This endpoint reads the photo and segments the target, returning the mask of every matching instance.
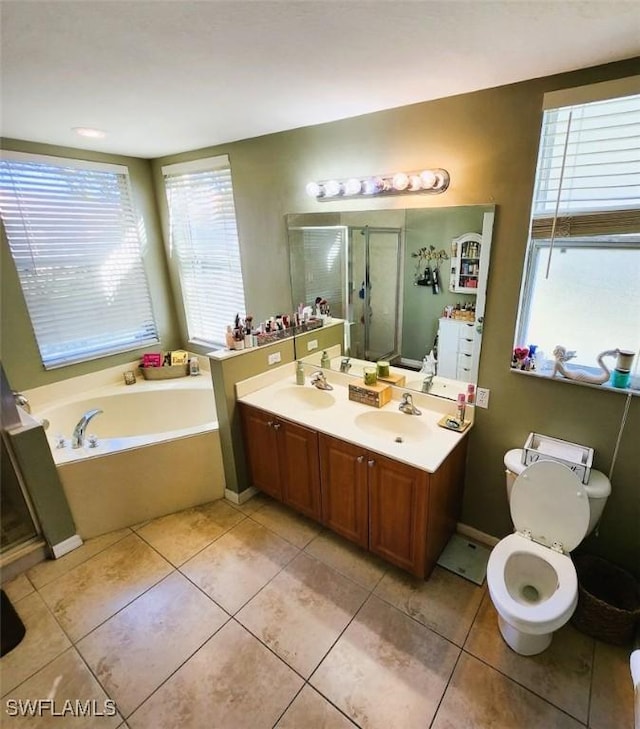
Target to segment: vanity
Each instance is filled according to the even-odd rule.
[[[280,367],[279,380],[272,371],[266,380],[256,377],[237,384],[236,388],[251,484],[257,489],[415,576],[427,579],[456,525],[461,501],[466,455],[467,436],[440,428],[436,423],[452,406],[440,398],[413,393],[422,415],[405,415],[397,410],[403,388],[393,388],[393,400],[379,409],[348,400],[348,376],[330,372],[331,391],[318,390],[308,383],[314,368],[307,365],[305,386],[295,386],[294,364]]]

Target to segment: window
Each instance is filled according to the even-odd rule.
[[[134,211],[127,167],[68,159],[4,152],[0,165],[0,211],[44,366],[48,369],[143,347],[159,342],[141,252],[144,230]]]
[[[237,314],[245,313],[245,301],[229,159],[226,155],[182,164],[169,165],[162,168],[169,210],[171,251],[175,253],[178,265],[189,338],[191,342],[207,345],[223,345],[227,326],[233,322]]]
[[[619,348],[638,352],[640,344],[640,95],[627,96],[547,109],[544,114],[532,211],[531,230],[515,346],[535,344],[551,359],[557,344],[577,352],[570,366],[576,365],[581,369],[597,368],[596,357],[601,351]]]

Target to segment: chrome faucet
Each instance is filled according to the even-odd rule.
[[[348,372],[352,365],[351,365],[349,357],[346,357],[341,360],[340,367],[340,372],[343,373],[348,373]]]
[[[333,386],[327,382],[326,377],[323,371],[316,371],[312,376],[310,381],[312,385],[318,389],[323,390],[333,390]]]
[[[103,412],[101,409],[93,409],[86,412],[81,418],[75,427],[73,432],[71,446],[75,449],[83,447],[86,428],[91,420],[97,415]]]
[[[11,391],[15,399],[16,405],[20,406],[24,410],[28,413],[31,413],[31,409],[29,401],[27,397],[22,393],[15,391]]]
[[[413,415],[420,415],[422,414],[420,410],[414,406],[412,397],[411,393],[405,392],[402,396],[402,401],[399,406],[399,410],[406,414]]]
[[[434,374],[429,374],[425,376],[423,381],[421,391],[424,393],[429,393],[433,384]]]

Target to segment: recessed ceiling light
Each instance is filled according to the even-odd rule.
[[[80,136],[97,139],[101,139],[107,136],[107,132],[94,128],[76,127],[72,129]]]

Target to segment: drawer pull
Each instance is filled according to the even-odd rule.
[[[358,463],[363,463],[365,458],[364,455],[361,455],[356,458],[356,459]]]
[[[367,461],[367,465],[370,467],[373,467],[375,465],[375,461],[374,459],[370,459]]]
[[[274,423],[273,427],[276,431],[277,430],[281,428],[281,424],[279,423]]]

